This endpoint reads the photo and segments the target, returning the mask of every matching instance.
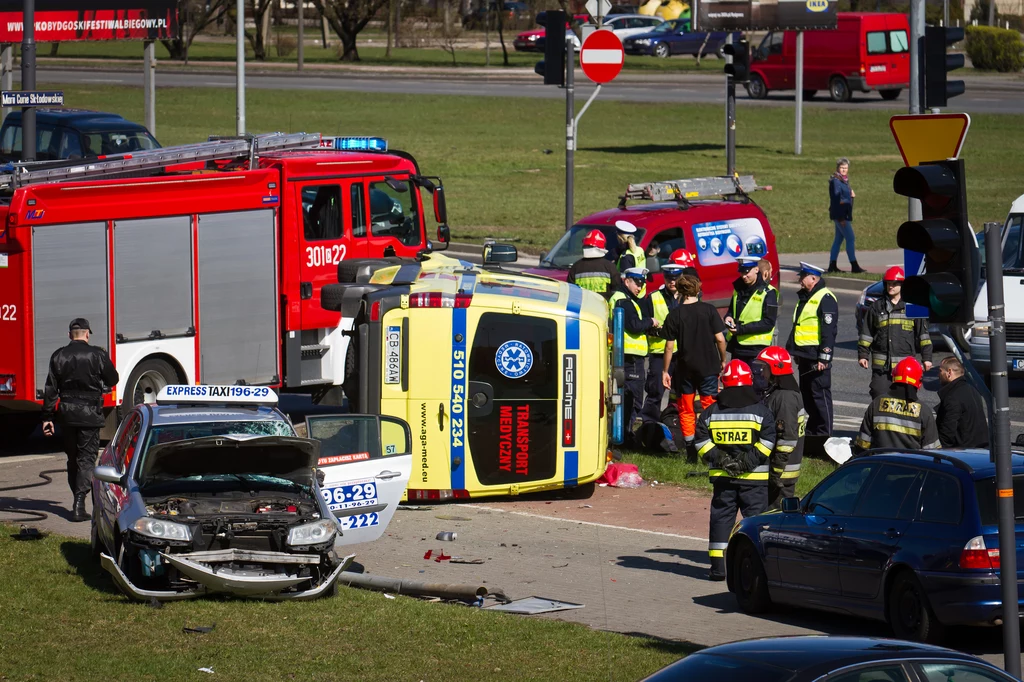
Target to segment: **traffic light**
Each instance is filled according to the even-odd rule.
[[[550,10],[545,12],[537,13],[537,23],[545,27],[544,50],[544,60],[537,63],[535,67],[535,73],[544,77],[544,84],[563,86],[565,81],[566,65],[566,43],[565,39],[567,22],[567,14],[561,10]]]
[[[725,44],[722,48],[723,54],[732,57],[732,63],[725,66],[725,73],[731,77],[734,82],[744,83],[749,81],[750,71],[750,56],[749,45],[747,41],[742,39],[731,43]]]
[[[913,275],[909,271],[902,287],[902,298],[909,302],[929,308],[929,321],[943,323],[968,323],[974,320],[974,304],[979,285],[980,263],[977,241],[968,223],[964,167],[963,160],[953,159],[898,169],[892,187],[897,194],[921,200],[923,220],[904,222],[897,231],[897,245],[908,250],[925,254],[925,275]]]
[[[923,71],[924,75],[924,108],[945,107],[949,98],[963,94],[965,90],[964,80],[947,81],[947,72],[964,67],[965,61],[963,54],[947,54],[947,47],[964,39],[964,29],[957,27],[931,27],[926,27]]]

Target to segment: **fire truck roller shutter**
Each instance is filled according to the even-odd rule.
[[[200,215],[198,233],[199,288],[200,380],[208,384],[234,384],[240,380],[253,385],[270,383],[281,374],[278,367],[277,293],[274,210],[259,210]]]
[[[190,215],[139,220],[116,221],[114,225],[115,301],[115,338],[118,343],[150,339],[155,331],[164,337],[185,335],[193,326],[193,312],[191,222]]]
[[[37,394],[41,394],[48,370],[49,360],[53,352],[68,343],[68,322],[78,316],[89,319],[92,329],[92,344],[109,349],[109,307],[108,260],[105,223],[92,223],[36,226],[32,228],[33,285],[34,297],[35,378]]]

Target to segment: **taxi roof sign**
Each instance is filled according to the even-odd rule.
[[[267,387],[259,386],[224,385],[177,385],[171,384],[163,387],[159,392],[156,400],[157,404],[165,405],[174,404],[226,404],[277,405],[278,397],[275,391]]]
[[[965,113],[947,114],[902,115],[890,117],[890,128],[906,166],[915,166],[925,162],[958,158],[960,152],[970,125],[970,116]]]

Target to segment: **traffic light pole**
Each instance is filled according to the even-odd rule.
[[[1000,557],[1000,576],[1002,604],[1004,669],[1016,678],[1021,678],[1021,660],[1017,574],[1016,527],[1014,504],[1014,489],[1010,443],[1006,336],[1003,279],[997,267],[1002,261],[1000,223],[986,224],[986,261],[990,270],[986,279],[990,321],[991,389],[993,401],[992,445],[991,452],[996,468],[996,478]]]
[[[926,4],[925,0],[911,0],[909,22],[910,26],[910,81],[909,95],[910,103],[909,114],[920,114],[923,99],[921,69],[923,58],[923,47],[925,27],[925,12]],[[922,219],[922,209],[920,201],[916,199],[908,199],[908,221],[918,221]]]
[[[567,30],[565,39],[566,57],[566,78],[565,82],[566,100],[566,169],[565,226],[566,232],[572,227],[574,219],[574,159],[575,137],[574,73],[575,67],[575,53],[571,38],[573,33]]]
[[[726,141],[727,175],[732,178],[735,174],[735,82],[732,76],[727,75],[726,104]],[[726,44],[730,45],[733,44],[733,35],[730,31],[726,38]],[[734,59],[730,56],[726,56],[727,64],[732,64]]]

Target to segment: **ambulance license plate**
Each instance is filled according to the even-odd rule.
[[[387,327],[385,337],[385,357],[384,380],[384,384],[401,384],[401,326],[397,325],[391,325]]]
[[[1024,359],[1012,359],[1012,369],[1015,371],[1024,371]]]

